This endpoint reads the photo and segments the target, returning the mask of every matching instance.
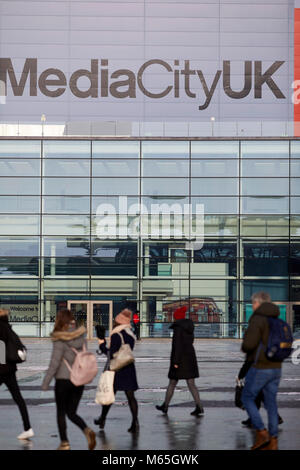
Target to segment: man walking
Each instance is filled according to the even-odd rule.
[[[250,318],[248,328],[244,336],[242,347],[242,351],[246,353],[249,361],[253,361],[253,365],[249,370],[246,376],[245,386],[242,395],[242,401],[246,409],[253,426],[256,431],[256,439],[252,449],[277,450],[278,446],[278,415],[276,398],[281,376],[281,362],[269,361],[264,352],[268,343],[269,331],[268,317],[278,318],[280,314],[279,308],[275,304],[271,303],[271,299],[268,293],[263,292],[253,293],[252,300],[253,314]],[[266,430],[255,401],[256,397],[262,390],[264,397],[264,403],[268,416],[268,431]]]

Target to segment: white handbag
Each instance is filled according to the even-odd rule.
[[[101,375],[100,377],[96,394],[95,402],[100,405],[110,405],[115,402],[114,385],[114,381],[115,371],[105,370]]]
[[[124,342],[124,339],[122,334],[118,333],[121,338],[121,346],[119,350],[113,354],[113,358],[110,361],[110,370],[113,371],[117,371],[130,364],[134,362],[135,361],[130,345]]]

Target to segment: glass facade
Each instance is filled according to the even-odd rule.
[[[283,139],[215,140],[185,139],[99,139],[69,138],[43,139],[1,138],[0,143],[0,306],[10,309],[12,323],[23,336],[49,336],[58,309],[72,305],[79,321],[101,322],[107,326],[110,304],[114,315],[125,307],[140,311],[141,337],[168,336],[174,310],[179,306],[187,305],[189,317],[195,322],[195,337],[241,337],[251,312],[251,294],[259,290],[267,290],[295,331],[300,329],[300,140]],[[204,209],[200,218],[204,235],[201,243],[196,243],[199,204]]]

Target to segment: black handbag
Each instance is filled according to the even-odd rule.
[[[21,341],[18,335],[10,328],[9,330],[8,337],[6,344],[6,362],[9,363],[21,363],[25,361],[26,359],[26,348]],[[19,355],[19,350],[23,354]],[[25,354],[25,359],[24,357],[24,352]],[[21,356],[23,356],[23,360],[22,358]]]
[[[240,381],[236,386],[235,389],[235,406],[239,408],[244,410],[245,409],[243,404],[242,401],[242,394],[244,386]]]

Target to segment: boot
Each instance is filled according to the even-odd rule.
[[[278,438],[276,437],[272,437],[271,435],[269,444],[261,449],[262,450],[278,450]]]
[[[131,427],[128,430],[128,432],[133,433],[135,433],[139,431],[139,424],[138,419],[134,420],[133,419]]]
[[[56,449],[59,450],[70,450],[70,445],[68,441],[61,441],[61,442],[58,448]]]
[[[100,416],[99,418],[94,420],[94,424],[97,425],[99,425],[100,429],[104,429],[105,425],[105,419]]]
[[[169,413],[168,412],[168,406],[164,405],[166,404],[164,402],[163,404],[159,406],[157,405],[156,404],[156,409],[163,412],[165,414]]]
[[[87,427],[87,428],[84,429],[84,433],[87,439],[88,445],[89,450],[93,450],[95,448],[96,444],[96,436],[94,432],[94,431]]]
[[[268,431],[265,429],[261,430],[257,430],[256,433],[256,439],[254,444],[251,449],[252,450],[257,450],[268,444],[270,441],[270,437]]]
[[[192,412],[191,413],[192,416],[203,416],[204,414],[204,408],[202,406],[196,405],[196,407],[194,411]]]

